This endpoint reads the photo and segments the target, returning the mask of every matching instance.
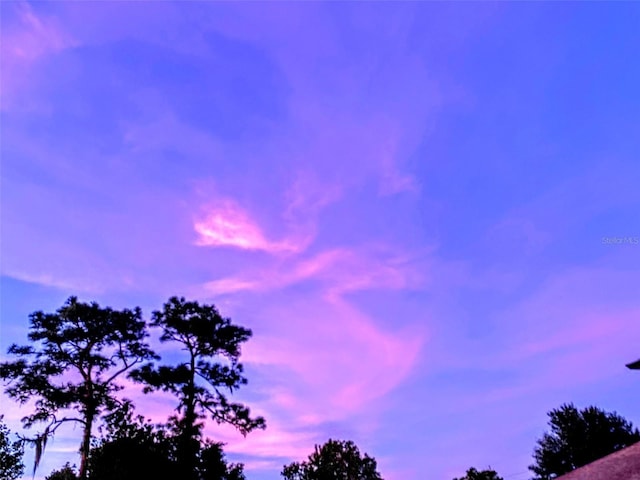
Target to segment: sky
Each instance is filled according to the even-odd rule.
[[[640,61],[640,4],[632,2],[409,2],[9,2],[1,2],[1,285],[0,360],[11,343],[25,343],[31,311],[55,312],[70,295],[116,308],[141,306],[147,318],[173,294],[216,305],[223,315],[254,332],[241,353],[249,382],[234,398],[266,418],[268,429],[243,437],[229,428],[207,425],[207,435],[225,442],[230,460],[245,462],[248,480],[277,479],[283,464],[303,459],[328,438],[351,440],[375,459],[385,480],[449,480],[471,467],[494,469],[507,480],[527,479],[536,439],[546,430],[547,412],[567,402],[615,411],[640,425],[640,376],[623,365],[640,357]],[[67,462],[78,464],[79,429],[67,428],[50,444],[36,479]],[[144,396],[128,382],[124,391],[147,417],[161,422],[176,405],[169,396]],[[6,422],[17,432],[25,411],[4,396],[0,398]]]

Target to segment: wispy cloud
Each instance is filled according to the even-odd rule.
[[[373,289],[389,289],[416,288],[424,282],[424,274],[413,266],[411,256],[399,254],[388,249],[366,246],[359,249],[338,248],[323,251],[311,256],[286,259],[278,264],[265,267],[257,267],[248,273],[238,277],[230,277],[213,280],[204,284],[203,289],[211,295],[229,294],[242,291],[266,291],[285,288],[306,281],[312,281],[318,284],[318,293],[329,298],[337,299],[350,292]]]
[[[279,320],[288,324],[277,328],[278,337],[269,335],[254,339],[245,349],[246,362],[258,365],[282,367],[296,374],[296,382],[302,385],[298,393],[310,389],[311,395],[317,400],[301,401],[299,406],[303,406],[307,413],[321,414],[324,421],[341,418],[386,393],[408,376],[425,341],[424,333],[411,331],[395,333],[375,327],[371,318],[344,302],[321,303],[312,301],[310,307],[305,308],[298,306],[289,314]],[[294,402],[295,397],[283,396],[280,391],[278,399]],[[304,318],[306,324],[292,324],[296,318]],[[294,392],[296,387],[280,385],[289,389]]]
[[[3,24],[0,34],[1,41],[0,54],[2,66],[1,71],[1,106],[3,110],[17,106],[15,95],[31,80],[29,72],[34,63],[42,58],[78,44],[67,32],[65,32],[54,17],[48,17],[37,14],[29,3],[25,1],[6,3],[3,7]]]
[[[230,201],[224,201],[211,208],[209,212],[205,218],[195,223],[194,228],[199,235],[196,244],[202,246],[231,246],[243,249],[254,250],[279,251],[287,248],[285,244],[271,242],[266,240],[258,226],[248,218],[247,214]]]
[[[258,225],[247,212],[231,200],[226,199],[217,201],[208,208],[205,215],[194,223],[194,228],[198,236],[196,244],[200,246],[219,247],[233,247],[248,250],[258,250],[270,253],[294,253],[305,249],[309,240],[288,238],[278,241],[268,240]]]
[[[9,38],[10,42],[4,43],[4,53],[8,54],[15,58],[21,58],[27,60],[33,60],[48,53],[58,51],[73,44],[70,38],[59,29],[52,20],[38,16],[26,0],[13,3],[12,7],[16,10],[19,23],[8,29]]]

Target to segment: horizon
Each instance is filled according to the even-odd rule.
[[[471,467],[492,468],[507,480],[527,479],[536,440],[547,430],[547,411],[569,402],[615,411],[640,427],[640,376],[624,366],[640,357],[640,187],[640,63],[632,61],[640,50],[639,3],[381,3],[33,2],[1,2],[0,136],[1,198],[0,361],[7,360],[8,345],[27,343],[28,315],[37,310],[53,313],[70,295],[115,308],[142,307],[146,319],[173,294],[217,306],[222,315],[254,332],[241,351],[249,383],[233,396],[267,419],[267,429],[243,437],[229,428],[206,424],[207,435],[225,442],[228,459],[245,463],[248,480],[278,479],[283,464],[302,460],[328,438],[351,440],[374,459],[385,480],[453,479]],[[48,447],[36,479],[67,462],[78,464],[79,429],[64,428]],[[145,396],[128,384],[139,412],[157,421],[174,408],[170,396]],[[0,393],[6,424],[17,433],[24,410]],[[33,452],[26,448],[26,473]]]

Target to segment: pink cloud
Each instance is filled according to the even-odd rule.
[[[0,56],[2,65],[1,72],[2,81],[1,85],[2,110],[14,105],[12,101],[14,94],[28,83],[30,70],[33,64],[42,57],[59,52],[64,49],[76,45],[75,40],[67,33],[62,30],[54,18],[37,15],[29,4],[23,0],[4,6],[5,9],[14,8],[16,21],[4,26],[0,35],[1,39]]]
[[[325,207],[339,200],[343,194],[342,187],[338,184],[328,184],[321,181],[313,171],[309,170],[297,171],[294,181],[284,195],[288,204],[284,214],[285,218],[295,221],[300,221],[306,218],[311,218],[315,220],[315,216]]]
[[[18,12],[19,26],[14,26],[8,33],[14,33],[9,39],[11,41],[4,44],[3,53],[15,58],[20,58],[28,60],[32,60],[50,52],[56,52],[68,46],[71,42],[67,36],[57,29],[51,20],[39,17],[35,13],[31,7],[27,2],[17,2],[15,6]]]
[[[199,220],[194,223],[194,229],[198,234],[197,245],[201,246],[224,247],[233,247],[245,250],[259,250],[274,253],[298,252],[306,246],[303,242],[287,239],[280,241],[271,241],[266,238],[260,228],[248,213],[231,200],[220,200],[207,209],[207,213]]]
[[[568,270],[550,277],[535,293],[500,315],[500,323],[504,333],[516,344],[523,355],[536,355],[557,350],[563,350],[569,347],[603,341],[607,338],[616,338],[622,345],[628,344],[633,335],[637,309],[634,285],[638,282],[636,272],[596,267],[583,267]]]
[[[326,424],[346,421],[364,413],[376,411],[378,402],[409,375],[416,362],[424,341],[424,335],[408,331],[396,334],[376,328],[370,318],[345,303],[319,303],[311,301],[304,304],[288,305],[286,312],[267,312],[268,316],[279,315],[279,323],[273,337],[262,335],[253,339],[243,350],[243,359],[247,365],[261,372],[262,379],[268,386],[260,392],[264,400],[252,402],[252,410],[268,418],[267,431],[255,432],[244,439],[228,427],[211,427],[212,436],[227,443],[227,451],[251,455],[256,458],[283,458],[283,463],[306,458],[313,450],[313,445],[322,443],[337,433]],[[363,440],[375,433],[375,415],[369,415],[351,436]],[[303,317],[306,323],[295,322]]]
[[[477,393],[472,397],[458,400],[451,405],[452,411],[475,408],[479,405],[512,403],[522,408],[527,399],[533,396],[543,394],[549,399],[557,397],[557,402],[563,402],[581,387],[630,374],[624,367],[626,362],[637,357],[638,350],[635,346],[640,342],[640,336],[628,328],[640,314],[640,309],[627,311],[622,311],[599,318],[584,319],[588,322],[614,322],[612,328],[590,325],[586,325],[590,332],[580,338],[567,337],[564,342],[559,335],[546,343],[537,343],[533,351],[528,345],[523,346],[522,351],[515,349],[496,356],[494,360],[504,368],[508,366],[520,369],[521,373],[510,385],[493,388]],[[623,345],[630,339],[633,347]]]
[[[349,292],[372,289],[387,289],[396,290],[409,287],[414,287],[424,282],[424,276],[413,267],[411,258],[383,248],[362,247],[361,249],[336,248],[323,251],[313,256],[301,259],[297,258],[286,259],[278,265],[265,268],[257,268],[254,272],[237,277],[231,277],[214,280],[206,283],[202,289],[212,295],[228,294],[244,291],[266,291],[284,288],[308,280],[320,282],[323,286],[323,294],[331,298],[338,298]]]
[[[407,12],[396,11],[393,16],[393,24],[406,26],[375,34],[385,36],[384,67],[368,55],[345,57],[346,51],[339,25],[332,21],[330,12],[321,6],[290,9],[278,13],[278,9],[257,7],[249,10],[228,4],[224,12],[208,19],[216,29],[234,38],[261,45],[272,57],[292,85],[296,85],[289,97],[289,110],[291,118],[287,135],[262,150],[264,156],[282,161],[284,150],[299,169],[302,164],[314,172],[315,177],[330,185],[339,184],[342,193],[371,180],[378,188],[378,193],[383,196],[419,190],[420,184],[405,163],[420,145],[442,101],[442,93],[422,59],[407,50],[412,19]],[[289,39],[299,37],[312,25],[314,30],[313,39],[307,38],[304,44],[292,45]],[[367,8],[357,17],[381,21],[381,12]],[[381,83],[386,87],[379,92],[379,102],[375,105],[366,99]],[[324,61],[330,58],[343,63],[338,75],[333,68],[328,69]],[[366,31],[369,23],[364,21],[356,29]],[[402,91],[403,95],[389,95],[393,91]]]
[[[481,340],[457,338],[448,358],[439,360],[457,368],[471,368],[494,372],[509,372],[510,382],[493,388],[489,385],[472,397],[462,397],[451,404],[452,411],[459,409],[476,408],[478,404],[512,402],[517,405],[538,394],[561,396],[562,401],[583,387],[629,374],[623,366],[637,357],[640,337],[636,322],[640,316],[634,288],[637,278],[635,272],[594,267],[570,269],[552,276],[536,290],[519,302],[494,315],[494,329],[501,333],[495,338],[484,336]]]
[[[211,437],[226,444],[225,450],[231,453],[251,455],[261,462],[274,457],[286,459],[304,458],[309,454],[314,443],[318,438],[317,434],[310,432],[296,432],[287,425],[270,415],[268,419],[268,429],[255,431],[243,438],[233,427],[226,425],[209,425],[205,432]]]
[[[273,268],[260,267],[245,276],[224,278],[207,283],[210,293],[240,294],[244,291],[277,291],[300,282],[313,282],[309,294],[288,299],[286,304],[261,308],[261,314],[270,319],[267,331],[261,331],[243,350],[243,361],[261,372],[261,376],[270,386],[261,392],[265,399],[256,404],[270,421],[268,431],[276,432],[272,435],[259,433],[237,443],[231,440],[230,450],[268,457],[284,451],[289,459],[302,459],[311,452],[314,443],[320,443],[332,434],[323,427],[327,422],[340,422],[377,407],[384,397],[408,377],[418,360],[426,338],[426,331],[399,328],[383,329],[370,317],[351,304],[345,297],[350,292],[369,289],[396,290],[420,284],[424,279],[413,270],[411,258],[380,246],[368,246],[357,249],[343,248],[329,249],[305,258],[285,257]],[[372,418],[359,427],[361,436],[372,435],[376,425]]]
[[[365,412],[371,413],[366,422],[359,426],[357,435],[362,439],[374,434],[377,416],[386,395],[407,379],[418,362],[427,337],[426,330],[400,326],[383,328],[377,319],[366,314],[350,303],[346,294],[359,289],[394,290],[417,284],[415,274],[410,267],[411,259],[379,246],[358,249],[338,248],[327,250],[306,258],[286,257],[277,268],[261,269],[252,276],[222,279],[208,284],[209,288],[239,295],[244,291],[269,290],[279,299],[279,290],[303,281],[313,282],[305,294],[287,297],[286,301],[260,305],[260,317],[270,320],[256,326],[256,335],[243,349],[243,361],[252,369],[259,372],[265,387],[260,390],[260,400],[251,404],[270,421],[267,431],[254,433],[244,439],[231,436],[221,438],[229,443],[229,451],[254,455],[258,458],[285,457],[289,460],[304,458],[311,452],[315,443],[321,443],[336,433],[326,427],[327,423],[343,422]]]
[[[228,294],[244,291],[263,291],[283,288],[310,278],[322,276],[327,268],[340,258],[345,256],[345,251],[341,249],[337,249],[324,252],[305,260],[293,260],[278,266],[258,270],[246,276],[224,278],[208,282],[203,286],[206,292],[213,295]]]
[[[291,382],[276,382],[277,390],[270,392],[276,405],[291,412],[308,422],[344,418],[390,391],[408,376],[424,343],[424,332],[401,331],[395,334],[375,326],[373,320],[343,300],[318,300],[308,299],[304,302],[288,305],[288,309],[270,313],[270,317],[279,318],[278,325],[272,325],[272,334],[256,337],[244,350],[245,361],[260,366],[278,367],[295,374],[295,385]]]

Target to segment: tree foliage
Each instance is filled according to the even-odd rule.
[[[121,407],[105,417],[105,435],[99,440],[95,442],[90,454],[89,480],[138,480],[144,478],[180,478],[175,462],[175,455],[173,443],[165,430],[151,424],[141,416],[133,417],[133,404],[126,402]]]
[[[3,416],[0,415],[0,480],[14,480],[18,478],[23,474],[24,468],[22,461],[24,451],[23,446],[23,442],[18,439],[11,441],[10,437],[11,433],[3,421]]]
[[[89,480],[139,480],[143,478],[187,478],[185,472],[181,471],[177,458],[179,439],[163,426],[151,424],[141,416],[133,417],[132,404],[126,404],[106,419],[106,433],[100,441],[96,442],[90,456]],[[244,480],[243,465],[228,464],[225,459],[221,444],[210,442],[199,444],[193,473],[198,480]]]
[[[608,413],[596,407],[588,407],[579,411],[573,404],[566,404],[549,412],[549,424],[551,431],[538,440],[534,453],[535,464],[528,468],[536,475],[536,480],[547,480],[569,472],[632,444],[640,440],[640,432],[627,420],[615,413]]]
[[[54,313],[33,312],[30,316],[29,346],[12,345],[9,349],[9,354],[16,356],[17,360],[0,364],[0,377],[10,383],[5,393],[22,404],[35,399],[34,412],[22,419],[27,428],[39,422],[47,422],[46,429],[33,440],[36,447],[36,468],[49,436],[64,422],[79,423],[82,427],[80,479],[86,478],[92,427],[97,417],[119,405],[115,393],[122,388],[115,381],[138,364],[153,357],[153,353],[145,341],[147,333],[140,309],[116,311],[110,308],[101,308],[96,302],[88,303],[78,302],[77,297],[70,297],[64,305]],[[61,410],[67,415],[58,417]],[[69,414],[71,408],[77,412]]]
[[[307,461],[293,463],[284,467],[281,475],[287,480],[383,480],[377,470],[377,462],[366,454],[362,456],[356,445],[351,441],[338,441],[329,439],[325,444],[320,447],[316,445],[314,453],[309,456]]]
[[[135,377],[146,384],[145,391],[163,390],[177,396],[179,417],[173,419],[175,428],[179,431],[178,459],[183,472],[190,472],[193,477],[202,438],[202,419],[209,417],[219,423],[227,423],[236,427],[244,435],[256,428],[264,428],[265,422],[262,417],[252,418],[249,409],[245,405],[229,402],[227,395],[247,383],[239,358],[242,344],[251,337],[251,331],[232,324],[230,319],[222,317],[214,305],[201,305],[197,302],[187,302],[184,298],[172,297],[164,304],[163,311],[154,311],[151,326],[161,328],[161,342],[171,342],[183,352],[183,356],[175,364],[158,366],[147,364],[135,373]]]
[[[207,441],[203,445],[198,455],[197,471],[199,480],[245,480],[243,464],[231,463],[227,462],[225,456],[222,443]]]
[[[469,468],[466,473],[464,477],[458,478],[453,479],[456,480],[503,480],[503,478],[499,476],[496,471],[490,469],[479,471],[474,468]]]
[[[67,462],[61,469],[53,471],[53,472],[44,479],[46,480],[77,480],[77,476],[75,472],[75,468],[73,467]]]

